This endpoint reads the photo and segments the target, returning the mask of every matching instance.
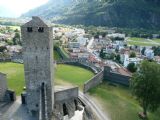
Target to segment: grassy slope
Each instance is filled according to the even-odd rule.
[[[64,65],[57,65],[56,72],[55,71],[56,79],[55,83],[58,84],[62,84],[68,82],[70,84],[77,85],[82,87],[83,83],[89,79],[93,76],[93,73],[90,71],[76,66]],[[0,72],[7,74],[7,77],[9,88],[15,90],[17,95],[20,95],[24,86],[25,86],[24,79],[24,69],[22,64],[10,63],[0,63]]]
[[[95,98],[99,100],[99,102],[103,105],[103,109],[108,113],[112,120],[139,120],[137,113],[142,111],[142,110],[138,104],[138,102],[134,99],[133,98],[131,94],[129,89],[127,88],[122,87],[118,86],[118,87],[111,86],[107,84],[104,84],[90,90],[90,94],[95,97]],[[159,112],[152,114],[150,112],[149,116],[149,120],[159,120],[158,114],[159,116],[160,112],[159,110]]]

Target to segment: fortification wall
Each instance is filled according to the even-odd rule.
[[[95,87],[101,83],[102,83],[103,79],[103,71],[102,71],[97,74],[92,78],[88,81],[84,83],[84,93],[85,93],[92,88]]]
[[[130,78],[132,77],[128,76],[122,75],[118,73],[116,73],[112,71],[111,72],[111,68],[107,66],[105,66],[104,69],[104,80],[106,80],[110,82],[119,84],[127,86],[129,86],[130,82]]]
[[[78,106],[78,87],[72,87],[74,88],[60,89],[56,91],[55,91],[54,95],[55,97],[54,114],[55,120],[63,119],[63,116],[68,115],[69,117],[70,118],[74,116]]]
[[[69,59],[69,55],[68,57],[67,53],[63,53],[66,51],[61,50],[63,49],[59,47],[55,47],[55,50],[59,53],[63,60],[64,59]]]
[[[86,69],[88,69],[95,73],[96,74],[102,70],[94,65],[94,64],[82,59],[67,59],[65,60],[60,60],[56,62],[59,64],[66,64],[78,66],[82,67]]]
[[[2,73],[0,73],[0,101],[4,101],[5,99],[6,93],[8,88],[7,87],[6,75]]]
[[[54,95],[55,97],[55,102],[59,102],[67,100],[73,98],[78,98],[78,87],[74,87],[72,88],[71,88],[63,90],[59,90],[55,91]]]

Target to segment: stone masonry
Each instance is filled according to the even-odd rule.
[[[5,100],[5,98],[7,91],[8,87],[7,89],[6,75],[2,73],[0,73],[0,102]]]
[[[54,104],[54,98],[53,79],[53,67],[54,69],[53,60],[53,34],[52,27],[50,27],[45,23],[38,17],[32,17],[32,20],[22,26],[21,27],[21,31],[23,43],[23,52],[24,68],[25,72],[26,90],[27,94],[26,95],[27,107],[29,111],[32,115],[34,115],[38,116],[39,107],[40,91],[42,85],[46,85],[47,103],[47,110],[49,118],[51,118],[52,113]]]

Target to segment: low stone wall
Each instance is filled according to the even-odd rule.
[[[15,101],[16,99],[16,95],[14,91],[8,89],[7,82],[7,78],[6,74],[0,73],[0,102],[4,102],[8,101],[6,102]]]
[[[10,62],[12,60],[9,58],[7,59],[3,58],[5,59],[0,58],[0,62]]]
[[[107,66],[105,66],[104,69],[104,80],[106,80],[110,82],[120,84],[125,86],[129,86],[130,82],[130,78],[132,77],[128,76],[122,75],[118,73],[111,71],[111,68]]]
[[[84,86],[84,90],[82,91],[85,93],[89,91],[87,90],[89,90],[94,87],[95,87],[101,83],[102,83],[103,79],[103,71],[100,72],[94,76],[94,77],[89,80],[90,81],[85,82]]]
[[[79,59],[67,59],[65,60],[60,60],[56,62],[59,64],[66,64],[78,66],[82,67],[86,69],[88,69],[95,73],[96,74],[100,72],[101,70],[101,69],[97,67],[92,63],[88,62],[87,60]]]
[[[59,102],[71,99],[72,98],[78,98],[78,87],[72,87],[74,88],[70,88],[68,89],[55,91],[54,95],[55,101],[55,102]]]
[[[63,60],[64,59],[68,59],[69,57],[70,56],[66,55],[68,53],[63,53],[66,52],[61,49],[63,48],[57,47],[53,48],[59,53]]]
[[[54,108],[54,116],[55,120],[59,120],[63,119],[64,116],[68,115],[69,117],[70,118],[74,116],[78,106],[78,95],[79,97],[78,91],[78,87],[72,87],[74,88],[62,89],[61,91],[61,89],[57,91],[55,91],[54,96],[55,101],[54,106],[55,110]]]
[[[7,89],[8,89],[7,86],[6,75],[2,73],[0,73],[0,101],[4,101],[6,97]]]

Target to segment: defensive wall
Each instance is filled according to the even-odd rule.
[[[92,63],[86,60],[82,59],[67,59],[65,60],[61,60],[57,61],[57,64],[66,64],[78,66],[82,67],[86,69],[88,69],[95,73],[96,74],[100,72],[101,70],[101,69],[95,66],[94,63]]]
[[[85,93],[92,88],[95,87],[101,83],[102,83],[103,79],[103,73],[104,75],[103,71],[101,71],[92,78],[86,82],[84,83],[84,87],[83,92]]]
[[[11,101],[15,101],[16,97],[15,92],[11,90],[8,89],[7,83],[7,79],[6,74],[0,73],[0,102],[6,102]]]
[[[123,75],[119,73],[112,71],[110,67],[109,66],[105,66],[104,69],[104,80],[108,81],[112,83],[115,83],[120,84],[125,86],[129,86],[130,82],[130,80],[131,76]]]

